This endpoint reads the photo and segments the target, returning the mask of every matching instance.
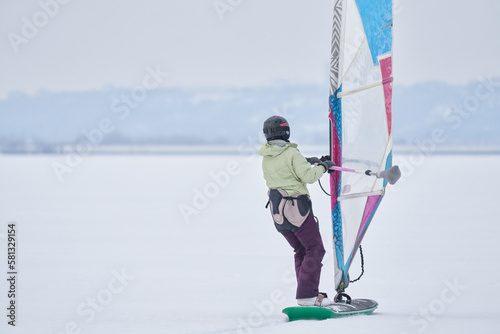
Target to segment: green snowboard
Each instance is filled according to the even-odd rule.
[[[327,319],[359,314],[371,314],[378,307],[378,303],[376,301],[367,299],[354,299],[349,303],[343,302],[339,302],[326,307],[317,307],[313,306],[307,307],[301,306],[284,308],[282,312],[287,315],[290,321],[308,319],[319,320],[323,320]]]

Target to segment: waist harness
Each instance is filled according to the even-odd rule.
[[[276,229],[281,233],[293,232],[298,229],[304,222],[310,213],[311,211],[311,202],[308,195],[300,194],[290,196],[285,190],[280,188],[276,189],[270,189],[268,192],[269,199],[266,205],[266,208],[270,206],[271,213]]]

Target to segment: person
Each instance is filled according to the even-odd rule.
[[[282,234],[294,250],[295,267],[297,283],[296,298],[299,306],[327,306],[334,303],[326,295],[318,290],[323,259],[325,252],[318,225],[313,214],[307,185],[315,182],[335,164],[328,160],[316,158],[305,158],[297,148],[297,144],[289,142],[290,128],[286,118],[279,116],[271,116],[264,122],[263,131],[267,141],[260,149],[259,153],[263,158],[262,163],[263,175],[267,185],[269,200],[266,206],[270,208],[276,229]]]

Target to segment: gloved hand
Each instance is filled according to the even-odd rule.
[[[335,166],[337,165],[333,162],[328,160],[326,160],[319,163],[319,165],[321,165],[325,168],[325,172],[331,173],[335,172],[335,170],[331,170],[330,167]]]
[[[330,161],[332,160],[330,156],[331,155],[325,155],[321,157],[320,160],[323,161]]]
[[[308,157],[310,158],[306,158],[307,162],[308,162],[312,165],[316,164],[320,164],[322,162],[319,158],[315,157]]]

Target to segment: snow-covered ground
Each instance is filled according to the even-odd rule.
[[[227,155],[212,156],[172,155],[88,156],[59,182],[52,168],[53,161],[64,163],[65,156],[0,156],[0,276],[7,277],[6,235],[8,222],[17,222],[18,270],[16,328],[7,325],[7,280],[2,278],[0,284],[1,333],[121,333],[387,333],[500,333],[500,222],[499,217],[500,155],[395,156],[395,162],[403,167],[404,179],[390,188],[363,242],[365,257],[365,276],[347,289],[352,297],[376,299],[380,305],[373,315],[318,321],[287,322],[280,310],[294,304],[293,253],[285,240],[276,232],[266,209],[266,190],[257,156]],[[315,183],[309,187],[328,253],[324,260],[321,290],[333,294],[331,235],[328,198]],[[359,259],[355,260],[351,276],[359,274]]]

